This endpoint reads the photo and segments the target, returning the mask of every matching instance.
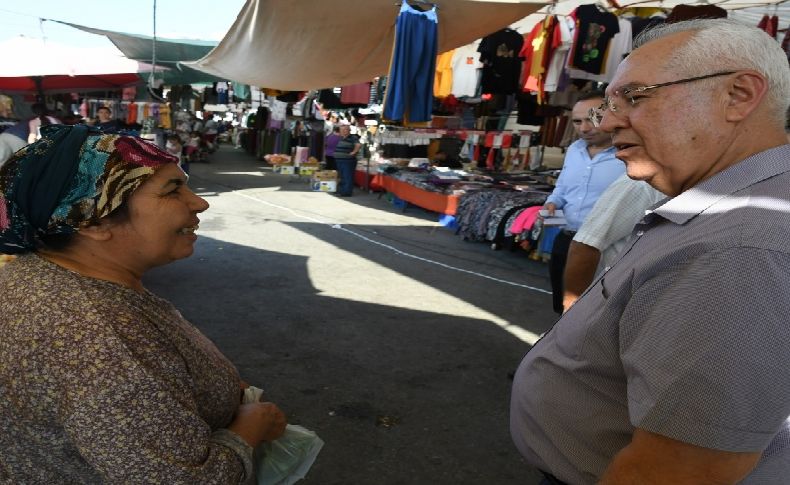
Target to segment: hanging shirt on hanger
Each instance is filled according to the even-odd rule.
[[[601,74],[605,64],[606,54],[610,41],[619,31],[618,19],[614,14],[601,10],[597,4],[580,5],[571,15],[576,21],[576,29],[574,45],[570,59],[570,66],[594,74]]]
[[[480,60],[484,65],[482,74],[481,87],[483,93],[498,94],[512,94],[518,91],[518,87],[522,61],[520,55],[524,42],[524,37],[513,29],[503,29],[483,38],[478,49],[480,53]]]
[[[340,102],[344,104],[362,104],[366,105],[369,103],[371,86],[371,82],[365,82],[341,87]]]
[[[434,81],[434,96],[438,98],[443,98],[449,96],[452,91],[453,78],[452,61],[455,49],[443,53],[438,56],[436,62],[436,67]]]
[[[764,15],[758,24],[758,28],[764,31],[770,36],[775,39],[778,31],[778,16],[774,15],[770,17],[768,15]]]
[[[560,35],[560,44],[554,51],[549,62],[549,66],[546,72],[544,86],[545,92],[555,92],[560,90],[561,80],[568,77],[565,71],[565,67],[573,42],[572,28],[574,24],[573,20],[567,17],[559,17],[555,31],[559,31]]]
[[[594,74],[578,69],[568,68],[567,72],[570,77],[576,79],[584,79],[604,83],[610,83],[614,76],[618,65],[631,50],[633,45],[632,26],[631,22],[624,18],[619,18],[618,23],[620,31],[610,40],[606,55],[604,66],[600,74]]]
[[[452,60],[452,87],[451,92],[456,98],[465,97],[473,97],[476,95],[479,78],[480,70],[483,66],[478,59],[478,50],[479,43],[472,43],[455,49]]]
[[[555,16],[549,15],[535,26],[527,37],[521,52],[521,56],[524,60],[524,79],[523,90],[538,93],[538,102],[543,104],[545,79],[553,53],[561,44],[561,31],[557,28],[557,20]]]

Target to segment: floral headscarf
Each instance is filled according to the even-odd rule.
[[[49,125],[41,128],[42,138],[14,154],[0,169],[0,253],[12,254],[32,251],[37,248],[37,241],[41,236],[74,233],[82,227],[95,224],[123,204],[135,190],[163,164],[178,163],[178,158],[150,143],[135,137],[101,133],[84,125]]]

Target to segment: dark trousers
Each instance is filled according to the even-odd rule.
[[[563,278],[569,247],[575,232],[563,230],[557,234],[553,244],[549,265],[549,269],[552,291],[553,308],[556,313],[563,314],[563,299],[564,285]]]
[[[346,158],[337,158],[336,163],[340,178],[340,182],[338,188],[338,194],[348,196],[352,194],[354,183],[354,177],[356,169],[357,161],[355,158],[348,159]]]
[[[325,155],[325,169],[328,170],[337,170],[336,162],[334,156]]]

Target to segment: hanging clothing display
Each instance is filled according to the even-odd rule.
[[[627,54],[631,52],[633,46],[632,23],[627,19],[618,17],[617,22],[619,30],[611,39],[608,44],[604,53],[605,62],[599,74],[594,74],[584,70],[568,67],[567,72],[570,77],[576,79],[582,79],[604,83],[610,83],[614,77],[617,67]]]
[[[458,48],[454,50],[453,57],[451,61],[452,73],[452,83],[451,94],[457,98],[464,97],[475,97],[480,76],[480,70],[483,66],[478,59],[478,50],[479,43],[473,43]]]
[[[443,53],[438,56],[436,62],[436,69],[434,81],[434,96],[438,98],[443,98],[452,94],[453,74],[452,62],[455,50],[454,49]]]
[[[545,92],[555,92],[565,88],[568,84],[569,77],[565,69],[567,63],[568,55],[572,47],[573,41],[573,21],[569,18],[565,16],[557,19],[555,30],[555,36],[558,31],[560,41],[549,61],[549,65],[545,74],[545,78],[543,88]]]
[[[517,92],[522,60],[520,56],[524,42],[524,37],[515,30],[507,28],[498,31],[482,39],[478,50],[483,68],[481,82],[481,89],[482,93],[499,94],[512,94]]]
[[[371,82],[365,82],[347,86],[343,86],[341,89],[340,100],[342,104],[362,104],[366,105],[369,103],[371,92]]]
[[[727,18],[728,15],[726,10],[720,7],[713,5],[685,5],[681,4],[674,7],[665,21],[669,23],[695,19],[718,18]]]
[[[413,122],[430,121],[433,101],[433,74],[435,69],[438,41],[438,18],[435,7],[425,12],[419,11],[403,0],[396,23],[395,42],[389,72],[388,88],[386,92],[383,115],[385,119],[396,121],[407,119]]]
[[[769,17],[768,15],[764,15],[758,24],[758,28],[764,31],[770,36],[775,39],[777,35],[778,31],[778,16],[774,15]]]
[[[639,16],[630,18],[632,29],[632,39],[634,39],[645,30],[656,26],[662,24],[666,21],[666,16],[653,15],[655,16],[647,17],[647,18]]]
[[[545,91],[545,84],[547,72],[556,50],[562,45],[561,31],[557,26],[557,18],[550,15],[536,25],[527,37],[519,56],[524,59],[523,68],[524,75],[523,90],[536,92],[538,96],[538,102],[542,104]]]
[[[597,4],[580,5],[571,15],[576,21],[575,38],[571,55],[569,66],[593,74],[601,74],[605,64],[605,55],[610,41],[619,31],[619,25],[618,18],[612,13],[601,10]]]

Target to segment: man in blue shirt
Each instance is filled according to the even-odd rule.
[[[563,276],[569,245],[597,200],[613,181],[625,173],[625,165],[614,156],[616,149],[612,146],[611,135],[601,131],[593,125],[589,118],[590,109],[599,107],[603,101],[603,92],[595,91],[582,95],[572,109],[572,123],[580,138],[568,147],[562,170],[554,190],[548,198],[544,207],[550,216],[558,209],[562,209],[567,223],[555,239],[549,266],[553,297],[553,309],[560,315],[563,311]]]

